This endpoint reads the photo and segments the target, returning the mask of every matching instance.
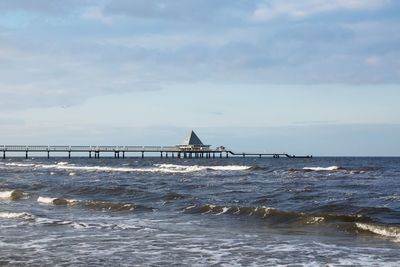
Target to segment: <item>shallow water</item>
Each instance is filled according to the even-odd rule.
[[[400,266],[400,158],[238,159],[138,159],[134,158],[122,159],[107,158],[97,159],[38,159],[7,159],[0,162],[0,265],[58,266],[100,266],[104,265],[137,266],[179,266],[183,265],[202,266],[273,266],[282,265],[333,266],[344,265],[367,266]]]

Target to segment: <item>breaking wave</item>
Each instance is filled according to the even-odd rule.
[[[47,218],[47,217],[36,216],[30,213],[24,212],[0,212],[0,219],[13,220],[22,220],[41,225],[52,225],[57,226],[67,225],[76,229],[96,229],[119,230],[132,230],[142,229],[141,226],[126,224],[118,223],[92,222],[77,222],[68,220]]]
[[[333,171],[344,170],[344,168],[339,166],[331,166],[327,167],[304,167],[303,170],[310,171]]]
[[[27,194],[21,191],[17,190],[11,190],[7,191],[0,191],[0,199],[5,199],[18,200],[22,198],[27,195]]]
[[[369,217],[362,215],[353,215],[331,214],[309,214],[301,212],[294,212],[284,211],[265,206],[259,207],[224,206],[207,204],[198,206],[196,205],[189,206],[185,208],[185,212],[194,213],[219,215],[224,214],[228,214],[244,216],[252,216],[257,218],[266,219],[273,223],[295,223],[297,222],[305,224],[315,224],[323,222],[330,223],[335,223],[333,222],[341,223],[364,222],[369,222],[373,221]]]
[[[129,203],[118,203],[102,201],[86,200],[80,200],[60,198],[43,197],[39,196],[37,202],[44,204],[50,205],[73,206],[78,206],[91,209],[98,210],[107,211],[105,210],[112,211],[123,211],[144,210],[153,210],[153,209],[145,206]]]
[[[34,219],[34,215],[31,214],[26,212],[0,212],[0,219],[15,219],[30,220]]]
[[[361,230],[365,231],[385,237],[392,238],[393,238],[397,241],[400,242],[400,227],[398,226],[383,225],[370,223],[356,223],[356,227]]]
[[[31,167],[35,168],[50,169],[66,170],[73,171],[82,171],[105,172],[143,172],[158,173],[156,172],[165,173],[188,173],[206,171],[239,171],[252,170],[253,166],[232,165],[220,166],[212,166],[190,165],[161,164],[155,164],[150,167],[135,168],[129,167],[119,167],[97,166],[79,166],[65,162],[60,162],[56,164],[22,164],[10,163],[10,166]]]

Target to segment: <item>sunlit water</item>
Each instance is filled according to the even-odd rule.
[[[112,158],[92,159],[61,159],[7,159],[0,162],[0,265],[11,266],[103,266],[269,266],[294,264],[312,266],[358,265],[363,266],[400,266],[400,158],[237,159],[116,159]]]

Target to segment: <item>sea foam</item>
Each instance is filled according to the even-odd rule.
[[[338,166],[330,166],[328,167],[304,167],[303,170],[316,171],[335,171],[343,169],[344,168],[342,168]]]
[[[37,200],[37,202],[44,204],[64,205],[68,205],[73,204],[78,201],[71,199],[57,198],[45,197],[39,196]]]
[[[356,223],[356,227],[359,229],[373,233],[378,235],[395,239],[395,241],[400,242],[400,227],[398,226],[393,226],[383,225],[368,223]]]
[[[0,219],[23,219],[25,220],[34,219],[34,215],[31,214],[26,212],[0,212]]]
[[[0,191],[0,199],[6,199],[17,200],[27,195],[26,193],[16,190],[10,190],[6,191]]]
[[[61,162],[57,164],[41,164],[33,166],[36,168],[53,169],[73,171],[106,172],[139,172],[158,173],[156,172],[165,173],[188,173],[206,171],[241,171],[250,170],[254,167],[252,166],[235,165],[217,166],[188,165],[162,164],[155,164],[149,167],[136,168],[128,167],[120,167],[98,166],[77,166],[69,163]]]

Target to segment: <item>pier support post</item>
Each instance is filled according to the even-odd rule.
[[[168,152],[166,152],[166,158],[168,158]]]
[[[227,151],[226,154],[226,158],[229,158],[228,153]]]
[[[163,152],[160,152],[160,158],[163,158]]]
[[[259,154],[259,158],[263,157],[261,156],[263,155]]]
[[[89,153],[89,158],[92,158],[92,155],[90,150]]]
[[[215,152],[213,152],[213,158],[215,158]]]
[[[144,151],[141,152],[141,157],[144,158]]]
[[[220,154],[220,158],[222,158],[222,152],[218,153]]]
[[[243,153],[243,158],[245,158],[245,153]]]
[[[68,151],[68,157],[70,160],[71,156],[71,151]]]
[[[176,157],[175,156],[173,151],[172,154],[172,158]]]
[[[24,151],[26,152],[25,158],[28,159],[28,151]]]
[[[181,158],[181,154],[182,153],[178,152],[177,157],[180,158]]]
[[[125,159],[125,151],[123,151],[122,154],[123,159]]]
[[[3,151],[3,159],[6,159],[6,153],[7,152]]]
[[[51,158],[50,157],[50,151],[47,151],[47,159]]]

